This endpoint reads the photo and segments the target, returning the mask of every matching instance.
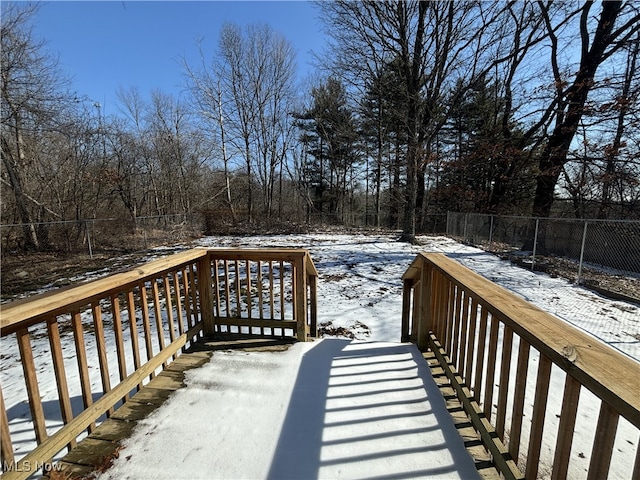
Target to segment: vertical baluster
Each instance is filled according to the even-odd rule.
[[[280,300],[281,320],[285,320],[285,301],[284,278],[284,264],[282,260],[280,260],[279,263],[280,296]],[[282,333],[284,334],[284,330]]]
[[[574,434],[579,399],[580,395],[581,385],[577,380],[570,375],[566,375],[564,392],[561,413],[558,428],[552,475],[552,480],[559,480],[567,478],[568,467]]]
[[[152,279],[152,292],[154,309],[155,323],[157,332],[159,352],[163,351],[165,347],[164,328],[160,303],[159,290],[158,284],[156,279]],[[163,369],[167,367],[167,363],[166,360],[163,364]]]
[[[200,314],[199,313],[200,311],[198,299],[198,289],[196,285],[196,272],[194,269],[194,265],[190,264],[188,267],[189,271],[190,293],[191,300],[192,306],[191,311],[193,318],[193,322],[191,325],[192,327],[199,323]]]
[[[142,323],[144,335],[146,354],[147,362],[153,357],[153,352],[149,313],[147,290],[145,282],[140,283],[140,292],[142,315]],[[155,372],[152,372],[149,377],[152,380],[155,376]]]
[[[539,460],[543,434],[544,432],[544,422],[546,411],[550,378],[552,363],[550,359],[541,353],[539,357],[539,363],[533,407],[533,412],[527,459],[527,463],[525,473],[526,478],[537,478]]]
[[[292,261],[289,265],[290,267],[290,278],[289,276],[291,295],[291,300],[290,304],[291,310],[291,319],[296,321],[296,300],[297,292],[296,287],[297,287],[295,279],[296,269],[295,265]],[[294,331],[293,334],[296,335],[296,331]]]
[[[258,299],[259,319],[264,320],[264,314],[263,310],[264,306],[263,297],[263,287],[262,282],[263,278],[262,273],[262,262],[258,260],[257,263],[257,291]],[[264,334],[264,328],[261,328],[261,334]]]
[[[131,337],[131,342],[134,365],[134,371],[139,369],[141,365],[140,350],[138,334],[137,318],[136,316],[134,290],[130,289],[127,293],[127,307]],[[142,382],[137,386],[139,391],[142,387]]]
[[[79,372],[83,402],[85,410],[93,403],[88,366],[81,315],[79,311],[77,311],[72,313],[72,326],[74,337],[76,356]],[[92,422],[88,429],[90,434],[95,428],[95,422]]]
[[[470,341],[467,335],[468,334],[469,316],[470,298],[467,292],[464,292],[463,298],[461,316],[460,350],[459,355],[459,359],[455,366],[464,378],[464,371],[468,345]]]
[[[422,287],[421,306],[421,312],[419,316],[418,333],[418,339],[423,330],[431,331],[442,344],[442,339],[440,333],[440,319],[438,315],[438,308],[441,297],[440,293],[439,284],[440,276],[438,271],[433,269],[428,265],[423,265],[420,283]],[[420,345],[420,340],[417,344]]]
[[[514,390],[514,396],[511,421],[511,425],[509,443],[509,452],[516,463],[518,463],[522,425],[528,370],[528,365],[530,349],[530,345],[523,338],[519,338],[518,360],[516,370],[516,380]]]
[[[270,314],[269,319],[274,321],[275,317],[274,294],[274,276],[273,261],[269,261],[268,267],[269,275],[269,287],[270,309]],[[272,331],[273,334],[273,328]]]
[[[455,292],[455,298],[453,308],[453,321],[452,342],[451,361],[453,365],[457,365],[457,360],[459,356],[460,346],[460,335],[462,315],[461,311],[462,305],[462,288],[458,285],[451,284]]]
[[[30,335],[27,328],[22,328],[16,333],[21,358],[31,414],[37,444],[42,443],[47,437],[43,408],[37,379],[32,347],[31,346]]]
[[[509,388],[509,379],[511,363],[513,335],[512,329],[508,326],[504,324],[503,343],[502,347],[501,364],[499,382],[499,388],[496,424],[496,431],[500,439],[504,441],[504,437],[506,418],[507,404],[507,400]]]
[[[417,344],[418,338],[418,330],[419,326],[423,320],[422,315],[423,291],[422,271],[416,282],[412,284],[412,295],[411,318],[411,329],[409,339],[410,342]]]
[[[173,286],[176,298],[176,308],[178,327],[178,334],[181,335],[185,333],[184,323],[182,302],[180,285],[180,281],[178,271],[173,271]]]
[[[104,394],[108,393],[111,389],[109,369],[105,341],[101,309],[99,302],[92,303],[92,312],[94,328],[98,357],[101,379]],[[107,410],[107,416],[110,416],[113,412],[113,406]]]
[[[487,372],[485,384],[484,411],[486,417],[491,423],[493,399],[495,376],[499,327],[499,320],[492,315],[491,314],[490,322],[489,345]]]
[[[248,313],[247,318],[251,319],[253,317],[252,310],[253,306],[252,303],[252,286],[251,269],[250,262],[247,260],[245,264],[246,282],[246,293],[247,301],[246,299]],[[253,333],[250,325],[249,330],[249,334]]]
[[[476,333],[478,318],[478,305],[477,301],[474,297],[471,302],[471,309],[469,313],[469,330],[466,355],[466,363],[463,377],[466,384],[471,388],[471,380],[472,378],[474,357],[476,337]]]
[[[1,385],[0,388],[0,458],[4,464],[13,464],[15,460],[9,427],[9,423],[2,392]]]
[[[230,299],[231,296],[230,289],[229,265],[227,260],[224,260],[224,267],[225,289],[226,313],[227,318],[230,318],[232,316],[230,312],[231,312]]]
[[[127,375],[126,359],[124,345],[122,323],[119,299],[118,295],[114,294],[111,298],[111,306],[113,321],[113,327],[116,344],[116,350],[118,362],[119,377],[120,381],[124,380]],[[125,402],[129,399],[129,395],[127,393],[121,401]]]
[[[186,267],[182,271],[182,285],[184,292],[183,300],[184,304],[186,324],[184,330],[188,331],[192,325],[191,324],[191,306],[189,286],[188,273]]]
[[[175,341],[176,337],[175,324],[175,319],[173,311],[173,303],[172,299],[171,288],[168,274],[163,277],[163,285],[165,297],[167,316],[170,343],[171,342]],[[172,355],[173,360],[177,359],[177,352]]]
[[[594,442],[592,449],[590,462],[587,480],[596,480],[608,477],[611,459],[619,418],[618,412],[606,402],[602,401],[598,420]]]
[[[235,260],[235,276],[236,302],[237,314],[238,318],[242,318],[241,309],[241,281],[239,268],[239,264],[238,260]],[[238,327],[238,333],[241,333],[241,327]]]
[[[58,323],[56,317],[47,320],[47,327],[49,342],[51,350],[52,358],[61,413],[62,418],[65,425],[74,418],[70,399],[62,349]],[[76,446],[76,442],[73,438],[67,446],[68,450]]]
[[[444,304],[445,312],[444,316],[445,318],[445,331],[446,351],[450,359],[452,357],[455,340],[454,335],[455,325],[454,321],[455,313],[455,285],[447,278],[443,276],[443,280],[447,286],[443,290],[443,294],[446,294],[446,299]]]
[[[218,260],[212,258],[212,275],[214,294],[214,320],[220,316],[220,294],[219,273],[219,269]]]
[[[446,333],[444,330],[444,319],[442,315],[443,310],[443,301],[446,301],[446,296],[443,292],[443,284],[444,286],[443,278],[439,271],[433,268],[429,265],[426,270],[433,272],[429,275],[432,279],[432,284],[435,288],[434,295],[434,301],[432,304],[431,309],[433,317],[434,332],[440,342],[444,347],[444,342],[446,339]]]
[[[435,323],[434,333],[445,349],[446,347],[446,306],[446,290],[445,279],[438,270],[432,269],[432,280],[435,290],[434,301],[431,308],[433,317],[435,320],[434,325]],[[427,271],[430,270],[428,266]]]
[[[488,312],[485,308],[481,306],[480,321],[480,326],[478,336],[478,344],[476,358],[475,376],[474,389],[474,396],[480,404],[482,401],[482,382],[484,371],[484,365],[486,345],[487,324]]]

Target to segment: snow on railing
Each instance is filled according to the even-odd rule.
[[[545,312],[441,254],[419,254],[403,276],[402,340],[415,342],[423,351],[430,350],[434,352],[498,468],[506,478],[582,478],[586,471],[588,479],[613,478],[640,478],[640,449],[637,444],[640,424],[640,364],[580,330]]]
[[[135,269],[69,288],[46,293],[0,306],[0,330],[2,339],[2,385],[0,391],[0,438],[3,478],[24,478],[52,468],[52,462],[65,447],[69,450],[104,418],[170,363],[186,347],[200,337],[221,333],[241,333],[268,336],[294,336],[303,341],[316,333],[316,270],[306,250],[242,250],[194,249],[151,262]]]

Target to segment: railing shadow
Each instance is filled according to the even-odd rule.
[[[308,351],[303,357],[268,476],[272,479],[329,478],[390,478],[443,477],[477,478],[478,474],[448,413],[443,398],[431,376],[428,366],[415,346],[410,344],[359,343],[335,339],[325,339]]]

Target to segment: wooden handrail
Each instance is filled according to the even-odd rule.
[[[532,346],[540,355],[535,398],[528,400],[534,402],[534,408],[525,475],[534,479],[537,474],[539,444],[543,434],[545,412],[552,364],[566,372],[565,405],[560,419],[563,430],[558,439],[554,469],[556,473],[566,471],[575,421],[576,400],[581,385],[594,393],[602,402],[601,422],[611,423],[610,417],[622,416],[640,430],[640,364],[606,344],[529,303],[442,254],[424,253],[418,255],[403,276],[404,290],[402,339],[416,342],[420,348],[437,350],[437,357],[447,366],[452,383],[462,381],[459,392],[468,387],[478,405],[483,405],[482,414],[489,420],[492,415],[492,405],[497,403],[496,436],[503,440],[508,411],[506,398],[511,397],[513,405],[509,454],[518,460],[521,425],[521,410],[524,400],[529,353]],[[590,475],[607,475],[613,439],[608,437],[595,443]],[[517,368],[515,385],[509,385],[510,368]],[[512,348],[518,348],[518,365],[512,365]],[[501,447],[494,450],[494,457],[504,451]],[[519,347],[514,347],[513,337],[519,338]],[[498,330],[503,331],[503,339],[498,339]],[[502,366],[496,371],[499,358]]]
[[[104,278],[54,290],[11,302],[7,304],[0,305],[0,331],[3,336],[14,332],[19,329],[41,322],[44,318],[57,315],[91,303],[95,300],[107,297],[115,292],[125,290],[130,287],[160,274],[189,264],[207,255],[206,250],[193,249],[150,262],[128,271],[114,274]]]
[[[0,334],[5,342],[15,340],[19,346],[25,390],[27,394],[37,447],[16,462],[7,412],[12,406],[0,387],[0,408],[2,469],[9,468],[2,478],[26,478],[35,473],[33,467],[47,462],[65,446],[72,447],[82,430],[95,428],[95,421],[106,412],[111,412],[120,400],[127,401],[130,390],[154,377],[157,368],[165,368],[184,348],[201,336],[219,333],[222,322],[239,329],[280,330],[283,337],[287,328],[301,341],[315,335],[317,271],[307,251],[291,249],[214,249],[198,248],[169,256],[118,274],[13,302],[0,307]],[[52,434],[46,422],[32,347],[32,342],[47,340],[58,388],[58,399],[65,425]],[[70,406],[70,384],[66,375],[60,331],[60,323],[69,323],[79,371],[78,383],[74,386],[83,399],[85,409],[74,416]],[[88,353],[97,356],[102,386],[101,396],[96,399],[90,382]],[[107,333],[115,337],[119,382],[113,383],[105,340]],[[35,340],[30,332],[40,325],[45,325],[47,338]],[[97,351],[87,353],[85,338],[90,335],[95,337]],[[256,289],[259,312],[252,318],[252,287]],[[237,302],[234,311],[222,312],[221,303],[231,304],[231,291]],[[280,297],[281,319],[269,315],[276,307],[276,288]],[[239,314],[243,300],[249,305],[249,315],[245,319]],[[105,325],[105,319],[112,319],[109,329]],[[291,318],[285,319],[285,305]]]

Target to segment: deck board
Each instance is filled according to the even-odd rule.
[[[61,478],[84,478],[92,472],[105,470],[118,455],[121,442],[131,435],[139,421],[147,416],[163,404],[174,391],[184,386],[184,372],[192,368],[196,368],[207,362],[216,350],[279,351],[288,348],[291,343],[268,339],[224,338],[198,343],[193,348],[179,356],[167,369],[159,374],[125,404],[118,408],[115,413],[61,460],[57,465],[63,470]],[[448,411],[455,426],[475,464],[481,478],[492,479],[499,477],[480,439],[460,405],[441,368],[437,366],[429,355],[425,354],[426,363],[431,369],[432,375],[444,398]]]

